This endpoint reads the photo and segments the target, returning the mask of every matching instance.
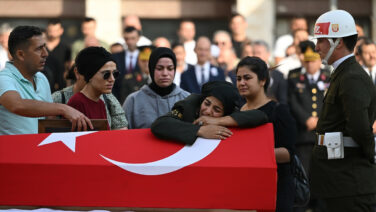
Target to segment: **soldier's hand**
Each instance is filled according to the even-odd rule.
[[[309,117],[306,121],[306,123],[307,131],[311,131],[315,129],[317,125],[318,119],[317,117]]]

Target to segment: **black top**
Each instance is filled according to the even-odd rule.
[[[273,122],[275,147],[284,147],[289,151],[291,160],[294,153],[294,147],[297,133],[295,121],[290,113],[288,106],[285,104],[276,103],[275,101],[271,101],[257,109],[264,112],[268,117],[272,124]],[[288,212],[292,211],[294,196],[294,187],[292,174],[290,166],[290,163],[277,163],[278,180],[277,181],[277,195],[276,212]]]
[[[280,104],[273,101],[271,101],[257,109],[264,112],[268,117],[269,121],[273,124],[274,132],[275,148],[282,147],[286,148],[289,152],[291,157],[294,153],[294,146],[296,142],[296,137],[297,133],[296,124],[294,119],[290,113],[288,106],[285,104]],[[288,162],[283,164],[278,164],[278,175],[290,174],[290,166]]]
[[[52,72],[54,80],[54,87],[50,89],[54,90],[52,91],[59,90],[65,87],[64,75],[65,67],[65,63],[69,61],[70,61],[71,55],[71,51],[70,47],[66,44],[64,42],[60,41],[60,42],[52,51],[48,50],[49,56],[47,57],[46,66],[48,66],[48,68],[52,70]]]

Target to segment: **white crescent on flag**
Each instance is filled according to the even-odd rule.
[[[174,154],[163,159],[157,161],[145,163],[127,163],[113,160],[102,155],[101,155],[104,159],[113,164],[121,168],[130,172],[142,175],[160,175],[165,174],[176,171],[199,161],[208,156],[212,152],[214,151],[219,144],[221,140],[215,139],[205,139],[199,137],[192,146],[185,146],[180,150]]]

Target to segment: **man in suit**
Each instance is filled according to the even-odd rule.
[[[124,96],[121,94],[122,86],[124,86],[125,80],[129,78],[133,73],[139,70],[137,59],[138,57],[139,51],[137,47],[137,43],[139,39],[140,35],[140,31],[139,31],[134,27],[130,26],[125,28],[123,36],[128,47],[127,50],[114,54],[113,57],[115,59],[117,67],[120,73],[119,77],[115,81],[113,89],[113,93],[120,102],[124,101]]]
[[[287,81],[284,79],[283,74],[279,71],[274,69],[269,71],[270,75],[270,83],[268,87],[266,95],[270,98],[280,103],[287,104]],[[265,41],[261,40],[257,40],[252,43],[252,45],[253,55],[262,59],[270,68],[269,64],[270,54],[269,46]]]
[[[372,40],[367,38],[357,47],[357,52],[359,56],[360,60],[360,61],[363,65],[362,66],[366,72],[371,78],[374,84],[376,84],[376,45]]]
[[[209,38],[203,36],[198,38],[197,42],[194,50],[197,55],[197,64],[192,68],[184,72],[181,76],[181,82],[180,87],[189,92],[198,94],[201,93],[201,88],[204,83],[211,81],[225,81],[225,75],[223,70],[218,67],[214,66],[210,64],[211,53],[210,51],[211,47],[211,43]]]
[[[376,175],[375,152],[375,142],[372,130],[372,124],[375,117],[376,99],[376,91],[371,79],[355,59],[353,52],[357,39],[357,33],[353,17],[347,12],[343,10],[332,10],[320,16],[316,21],[314,34],[317,39],[316,50],[325,63],[332,65],[334,69],[330,77],[330,85],[324,99],[322,110],[316,128],[318,135],[318,140],[313,149],[311,165],[311,185],[312,193],[323,199],[326,205],[327,211],[333,212],[340,211],[367,211],[372,212],[376,211]]]

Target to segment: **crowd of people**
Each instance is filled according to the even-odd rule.
[[[225,139],[233,135],[229,127],[254,127],[269,122],[273,123],[275,139],[275,155],[278,166],[277,211],[293,211],[294,190],[290,164],[291,158],[295,154],[301,158],[304,167],[312,178],[312,199],[308,207],[296,208],[295,211],[304,211],[309,208],[320,211],[375,211],[376,199],[376,184],[369,180],[376,176],[375,157],[375,145],[372,128],[375,118],[376,95],[374,87],[376,83],[376,44],[364,35],[361,29],[347,12],[332,11],[324,14],[317,20],[313,36],[317,39],[317,43],[311,41],[306,20],[302,17],[294,17],[291,22],[291,33],[277,38],[273,51],[264,40],[250,40],[246,33],[247,23],[245,17],[234,13],[229,22],[230,32],[223,30],[216,31],[211,38],[204,36],[196,37],[195,25],[193,21],[183,19],[177,32],[179,41],[173,42],[164,37],[159,37],[152,41],[143,35],[141,23],[137,16],[131,15],[124,19],[123,38],[109,46],[95,36],[96,21],[92,18],[85,18],[81,25],[83,38],[74,42],[71,47],[60,40],[64,30],[60,21],[56,19],[49,21],[45,31],[33,26],[19,26],[13,29],[5,24],[0,29],[0,135],[11,134],[29,134],[38,132],[38,119],[62,117],[72,121],[72,130],[87,130],[94,129],[90,119],[108,119],[108,130],[150,128],[155,135],[163,139],[179,141],[189,145],[193,144],[198,136],[206,138]],[[319,141],[329,132],[341,132],[344,140],[355,140],[352,149],[345,143],[345,160],[328,160],[327,148]],[[326,22],[335,23],[329,28]],[[353,163],[353,168],[348,168],[348,163]]]

